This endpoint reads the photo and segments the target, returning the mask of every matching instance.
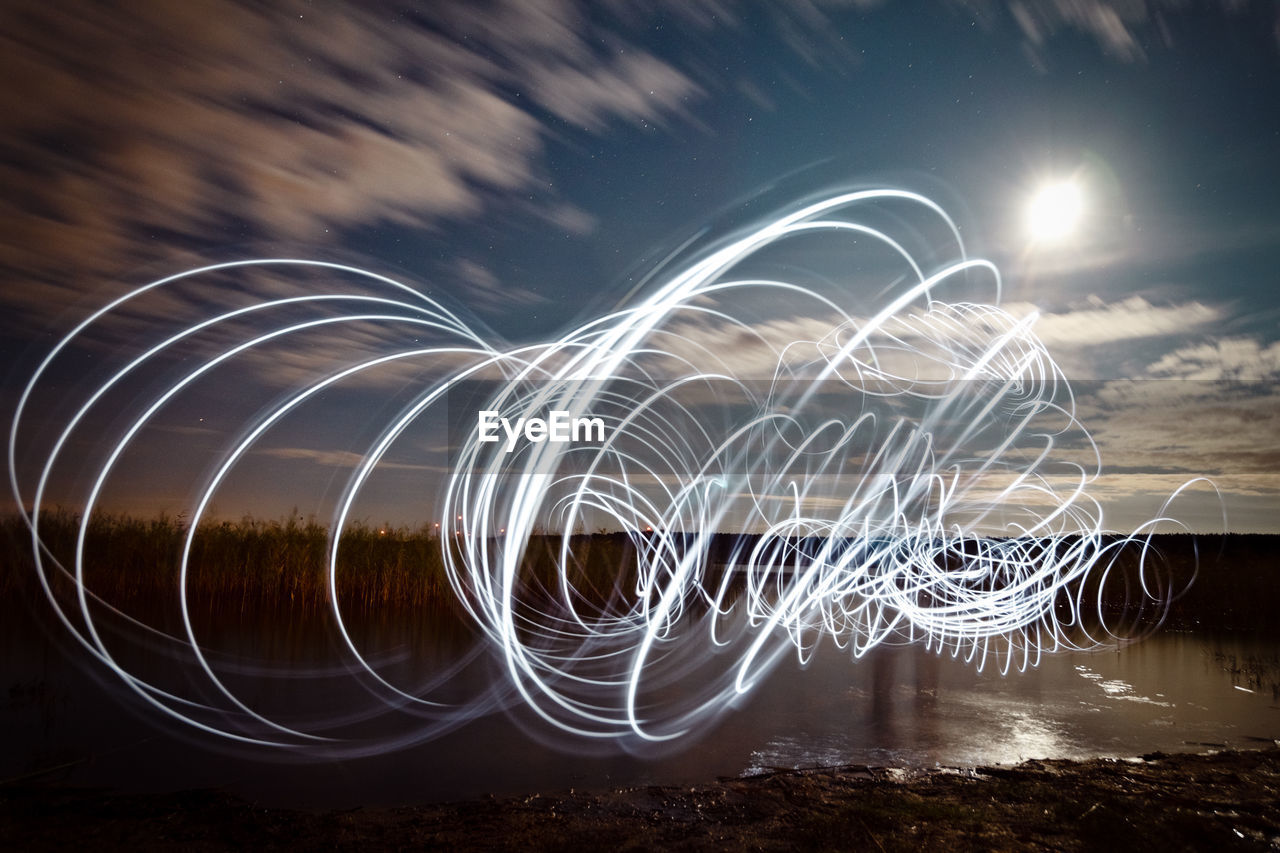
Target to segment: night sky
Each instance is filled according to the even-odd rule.
[[[1280,103],[1280,11],[1273,2],[1050,0],[1046,2],[574,2],[554,0],[484,3],[8,3],[0,11],[0,167],[3,185],[3,404],[10,413],[29,374],[54,341],[95,308],[131,288],[199,264],[268,255],[350,262],[414,283],[511,343],[539,341],[607,311],[690,236],[714,235],[828,190],[896,186],[932,197],[959,222],[971,253],[997,263],[1005,275],[1004,308],[1017,315],[1040,311],[1035,329],[1070,378],[1083,383],[1088,423],[1104,454],[1104,475],[1093,490],[1120,529],[1157,512],[1164,497],[1193,476],[1210,476],[1222,492],[1230,530],[1280,531]],[[327,428],[362,429],[372,413],[340,406],[273,454],[292,463],[304,494],[349,472],[355,457],[324,444]],[[1043,187],[1072,180],[1081,194],[1079,223],[1057,241],[1032,238],[1027,207]],[[120,483],[116,507],[145,514],[180,509],[182,487],[156,472]],[[232,517],[314,509],[259,482],[221,497],[218,511]],[[240,418],[227,388],[227,406],[185,413],[187,432],[169,432],[170,452],[200,451],[205,417]],[[1218,507],[1203,499],[1178,506],[1193,528],[1222,527]],[[300,365],[282,357],[261,366],[261,385],[271,387]],[[1098,387],[1089,380],[1183,380]]]

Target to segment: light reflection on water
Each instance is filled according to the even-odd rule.
[[[389,804],[590,787],[697,782],[773,769],[855,764],[902,767],[970,766],[1051,757],[1129,756],[1154,751],[1202,751],[1210,746],[1255,747],[1280,736],[1280,641],[1165,633],[1133,646],[1101,653],[1048,656],[1036,670],[1005,677],[912,647],[879,648],[855,663],[837,649],[822,649],[806,669],[786,661],[748,701],[684,751],[653,760],[629,755],[578,756],[538,742],[539,726],[528,719],[499,713],[467,724],[433,742],[384,756],[339,762],[285,764],[223,754],[157,727],[153,715],[128,711],[114,698],[119,689],[99,683],[30,632],[17,634],[9,627],[0,654],[0,727],[6,733],[0,749],[0,780],[58,768],[30,778],[34,782],[143,790],[217,786],[268,803],[295,805]],[[261,697],[266,702],[283,701],[294,687],[277,680],[278,695]],[[291,639],[301,660],[315,662],[316,650]],[[385,660],[394,667],[397,650],[387,649]],[[490,676],[479,669],[464,677],[478,679]],[[466,688],[483,693],[479,682]]]
[[[1198,751],[1210,746],[1257,747],[1280,736],[1280,667],[1275,666],[1277,641],[1167,633],[1119,650],[1047,657],[1038,669],[1006,677],[981,673],[915,649],[878,649],[866,663],[867,682],[852,690],[847,725],[839,727],[829,715],[798,723],[798,728],[772,735],[752,753],[754,770],[861,763],[896,766],[969,766],[1044,758],[1124,757],[1154,751]],[[803,676],[835,671],[828,657]],[[1248,671],[1256,673],[1248,693],[1239,682]],[[1238,666],[1239,661],[1256,662],[1252,669]]]

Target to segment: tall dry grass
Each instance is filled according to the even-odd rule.
[[[193,537],[187,579],[188,600],[218,602],[219,606],[247,610],[282,606],[305,610],[327,607],[329,599],[326,566],[329,543],[328,529],[314,520],[289,519],[269,521],[246,519],[201,524]],[[344,532],[338,557],[337,590],[344,607],[370,608],[387,605],[418,607],[442,602],[451,595],[444,574],[437,535],[430,530],[354,524]],[[101,513],[93,515],[85,526],[83,578],[87,587],[108,603],[140,605],[176,599],[181,552],[189,528],[180,520],[165,516],[149,520]],[[53,568],[52,557],[71,571],[82,520],[72,512],[60,511],[40,516],[40,536],[46,547],[46,569],[60,595],[72,585]],[[9,594],[34,584],[30,534],[18,516],[0,522],[5,534],[4,571],[0,573],[0,593]]]
[[[284,608],[305,612],[330,606],[327,565],[330,544],[328,527],[311,520],[292,518],[269,521],[247,518],[201,524],[195,531],[188,566],[186,600],[243,612]],[[347,527],[340,540],[335,587],[344,611],[373,611],[390,608],[458,607],[445,574],[439,534],[430,526],[414,528],[358,523]],[[151,520],[97,512],[85,524],[83,579],[87,588],[103,601],[129,611],[176,603],[181,553],[189,528],[180,520],[165,515]],[[634,548],[623,534],[571,536],[568,572],[571,583],[585,601],[604,604],[634,583]],[[75,585],[58,571],[54,559],[71,572],[82,519],[72,512],[58,511],[40,516],[46,574],[58,596],[73,596]],[[6,597],[33,592],[36,585],[30,533],[17,515],[0,520],[4,545],[0,593]],[[520,574],[524,586],[558,596],[562,538],[538,534],[528,542]]]
[[[1199,536],[1175,535],[1154,537],[1155,567],[1142,576],[1160,599],[1175,598],[1166,615],[1163,602],[1145,601],[1137,581],[1137,548],[1131,548],[1120,559],[1102,592],[1102,607],[1112,614],[1127,613],[1142,624],[1155,621],[1182,628],[1280,631],[1280,621],[1280,537],[1256,535]],[[311,611],[329,606],[326,565],[329,531],[316,521],[294,518],[272,521],[245,519],[202,524],[194,536],[187,600],[222,609]],[[336,587],[344,611],[376,611],[399,608],[447,608],[456,613],[460,607],[445,577],[439,536],[434,529],[354,524],[343,533]],[[127,609],[176,603],[180,549],[188,530],[181,520],[163,516],[147,520],[121,515],[96,514],[87,521],[84,576],[87,587],[108,603]],[[620,532],[570,536],[567,566],[560,566],[564,540],[558,535],[534,535],[525,546],[520,573],[522,593],[535,606],[560,599],[560,571],[567,572],[579,604],[608,607],[635,595],[637,540]],[[10,601],[36,593],[30,535],[19,516],[0,519],[3,542],[0,597]],[[70,567],[82,519],[63,510],[41,516],[41,534],[50,554]],[[721,565],[734,544],[752,536],[721,534],[714,536],[707,557],[712,567]],[[50,571],[56,594],[70,597],[74,585]],[[1090,585],[1083,599],[1097,601],[1099,590]]]

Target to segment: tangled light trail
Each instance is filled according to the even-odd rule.
[[[443,305],[403,283],[351,266],[290,258],[212,264],[153,282],[107,304],[64,337],[37,368],[19,402],[8,441],[11,488],[28,521],[40,586],[69,635],[142,700],[184,725],[242,744],[346,755],[388,749],[438,736],[473,715],[518,702],[564,733],[634,746],[674,740],[699,729],[756,687],[786,653],[806,658],[825,640],[859,657],[882,643],[909,642],[1002,672],[1036,665],[1044,652],[1090,647],[1121,633],[1102,606],[1105,588],[1121,574],[1120,555],[1136,555],[1123,577],[1142,589],[1138,606],[1161,606],[1169,594],[1154,579],[1149,537],[1166,512],[1132,536],[1110,535],[1089,489],[1102,466],[1061,370],[1033,332],[1034,315],[1019,320],[1000,308],[1000,274],[990,262],[966,258],[957,227],[933,201],[901,190],[865,190],[827,197],[725,240],[621,307],[550,342],[511,347],[475,330]],[[300,677],[281,664],[247,667],[220,659],[197,629],[189,587],[194,542],[219,493],[279,437],[305,438],[316,423],[299,419],[327,395],[407,367],[414,388],[355,458],[333,509],[326,563],[329,611],[343,654],[343,667],[300,673],[360,686],[367,701],[330,715],[271,712],[249,700],[254,680]],[[391,456],[422,445],[424,429],[449,446],[447,468],[433,481],[440,557],[450,588],[502,672],[504,687],[459,699],[449,687],[465,659],[405,682],[361,646],[342,601],[343,534],[360,514],[360,499]],[[219,433],[215,461],[190,484],[189,521],[176,566],[177,622],[141,619],[94,593],[85,533],[114,481],[157,474],[151,435],[188,395],[250,385],[293,355],[306,364],[253,411]],[[605,423],[605,439],[584,445],[531,440],[518,448],[480,441],[474,428],[440,427],[442,412],[471,427],[479,407],[511,420],[552,410]],[[608,578],[588,566],[571,532],[590,527],[625,531],[630,555]],[[75,543],[60,549],[43,535],[53,492],[72,482],[84,511]],[[85,347],[105,369],[70,400],[56,379]],[[139,648],[182,662],[183,678],[162,683],[132,662]],[[322,277],[322,289],[287,296],[274,274]],[[390,736],[368,723],[391,711],[412,716],[412,729]],[[871,277],[889,294],[862,313],[849,307]],[[172,291],[170,331],[144,306]],[[821,256],[827,265],[790,280],[797,256]],[[222,306],[200,281],[233,281],[213,293],[236,295]],[[536,549],[551,548],[551,574],[537,568]],[[482,407],[461,405],[463,388],[479,394]],[[244,289],[261,275],[266,298]],[[310,363],[319,341],[330,358]]]

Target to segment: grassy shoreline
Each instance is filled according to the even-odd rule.
[[[1154,536],[1154,569],[1144,578],[1175,597],[1167,611],[1144,603],[1136,584],[1136,546],[1124,555],[1101,600],[1108,612],[1130,614],[1138,627],[1162,622],[1175,629],[1278,631],[1280,621],[1280,535],[1181,535]],[[292,518],[273,521],[251,520],[208,522],[195,530],[187,583],[189,601],[216,602],[222,609],[313,612],[330,606],[327,566],[330,530],[315,521]],[[354,524],[343,531],[336,585],[343,608],[366,612],[442,608],[462,614],[445,573],[441,537],[436,528]],[[166,517],[145,519],[97,514],[87,522],[85,582],[94,593],[113,605],[142,608],[176,601],[179,558],[189,529],[179,520]],[[637,545],[644,536],[602,532],[572,535],[567,545],[572,582],[587,600],[602,604],[634,584]],[[4,549],[0,596],[36,592],[29,534],[19,515],[0,519]],[[555,590],[563,539],[558,535],[531,536],[524,554],[521,578],[528,589]],[[82,520],[71,512],[61,511],[41,517],[41,536],[53,554],[69,565]],[[719,570],[734,546],[759,538],[751,535],[716,534],[704,545],[712,573]],[[69,596],[73,585],[51,573],[56,594]],[[681,534],[675,534],[676,547],[682,547]]]
[[[470,850],[670,849],[845,850],[1096,850],[1269,849],[1280,842],[1280,751],[1272,750],[1147,756],[1140,760],[1038,761],[961,771],[941,769],[912,775],[862,766],[783,772],[745,778],[727,778],[697,786],[651,786],[600,791],[574,791],[426,806],[315,811],[262,807],[215,790],[146,796],[47,788],[0,789],[0,832],[16,849],[51,850],[90,847],[107,850],[232,850],[433,849]]]
[[[311,811],[261,807],[219,791],[137,795],[35,786],[0,786],[0,834],[16,849],[301,849],[435,847],[454,849],[719,849],[738,846],[757,849],[1095,849],[1126,845],[1136,849],[1261,848],[1280,836],[1280,752],[1272,751],[1147,757],[1143,762],[1047,761],[961,772],[899,773],[865,766],[779,773],[693,786],[656,786],[401,808]],[[230,602],[241,611],[284,607],[304,613],[325,605],[324,561],[328,530],[302,521],[260,522],[247,519],[197,531],[200,567],[192,572],[192,598]],[[433,532],[366,526],[347,532],[340,595],[378,620],[405,607],[453,606]],[[1276,627],[1275,557],[1280,538],[1243,536],[1201,542],[1202,552],[1221,551],[1193,592],[1175,603],[1169,617],[1203,629]],[[176,520],[92,519],[87,535],[98,562],[88,567],[90,583],[111,601],[174,601],[173,559],[187,531]],[[569,543],[585,583],[614,583],[620,562],[634,558],[620,533],[577,536]],[[29,596],[35,587],[21,519],[4,521],[8,549],[0,584]],[[531,575],[550,571],[559,537],[541,537],[530,551]],[[78,521],[54,516],[46,530],[54,550],[72,548]],[[1158,541],[1174,572],[1185,570],[1190,538],[1167,537]],[[1220,661],[1248,676],[1248,662]]]

